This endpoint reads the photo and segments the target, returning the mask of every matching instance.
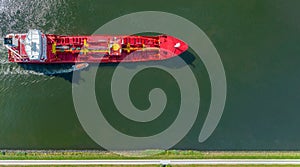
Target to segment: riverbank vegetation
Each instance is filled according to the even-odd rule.
[[[72,160],[73,159],[300,159],[300,151],[251,151],[199,151],[185,150],[187,151],[179,150],[169,150],[165,151],[157,150],[133,151],[131,152],[123,151],[119,152],[97,151],[78,151],[70,150],[66,151],[58,150],[22,150],[24,151],[16,150],[2,150],[0,153],[0,159],[4,160],[15,159],[13,160],[22,159],[27,159],[31,160],[38,159],[52,160],[68,159]]]

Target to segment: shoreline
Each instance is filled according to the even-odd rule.
[[[183,150],[154,150],[132,151],[117,151],[113,152],[100,150],[20,150],[0,149],[0,160],[43,160],[41,159],[49,160],[69,160],[67,159],[74,160],[111,159],[300,159],[300,151],[205,151]]]

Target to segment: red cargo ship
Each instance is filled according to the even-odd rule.
[[[8,34],[4,39],[4,45],[8,50],[8,58],[10,62],[23,63],[83,63],[81,62],[90,63],[97,63],[126,62],[149,61],[164,60],[176,56],[180,54],[188,49],[188,45],[184,42],[178,39],[168,35],[148,36],[120,35],[116,36],[112,35],[102,35],[80,36],[69,36],[49,34],[44,34],[37,30],[29,30],[29,33],[19,34]]]

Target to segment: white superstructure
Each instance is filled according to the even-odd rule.
[[[46,39],[44,36],[43,38],[40,30],[29,30],[29,31],[27,34],[25,41],[25,49],[26,53],[30,60],[38,60],[42,61],[46,60]]]

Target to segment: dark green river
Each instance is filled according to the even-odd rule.
[[[300,9],[300,0],[294,0],[204,0],[136,1],[132,0],[122,1],[96,0],[77,1],[59,0],[20,0],[16,1],[2,0],[0,4],[0,34],[1,38],[10,33],[26,32],[31,28],[39,29],[46,33],[75,35],[82,34],[91,34],[104,24],[113,19],[133,12],[144,11],[162,11],[172,13],[186,18],[202,29],[214,44],[220,56],[224,66],[227,82],[227,96],[225,108],[219,124],[211,136],[203,143],[198,143],[198,137],[210,105],[211,95],[211,86],[207,70],[201,60],[197,57],[192,49],[181,55],[193,72],[199,84],[201,99],[199,114],[193,127],[189,132],[173,149],[220,150],[300,150],[300,144],[300,74]],[[77,117],[74,107],[72,96],[72,73],[69,65],[21,65],[8,63],[6,49],[1,45],[0,50],[0,149],[102,149],[87,134],[83,129]],[[115,128],[124,133],[134,136],[147,136],[156,134],[171,125],[177,115],[180,101],[180,91],[176,82],[168,73],[159,69],[151,68],[139,72],[132,81],[129,90],[132,102],[139,110],[147,109],[149,105],[148,94],[151,89],[158,87],[165,91],[168,101],[163,114],[155,120],[145,123],[130,121],[118,113],[111,96],[110,82],[117,64],[99,65],[102,70],[97,72],[96,83],[96,90],[97,100],[105,117]],[[88,72],[90,67],[83,71]]]

